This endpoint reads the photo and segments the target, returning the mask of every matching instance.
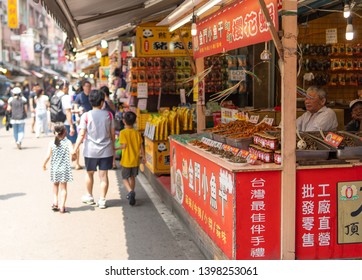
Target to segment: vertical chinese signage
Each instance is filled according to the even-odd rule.
[[[361,180],[362,167],[352,167],[348,168],[333,168],[302,170],[297,170],[296,229],[296,259],[306,259],[361,258],[362,254],[361,226],[362,220],[362,206],[360,197],[362,182],[356,180]]]
[[[244,0],[226,7],[222,9],[198,23],[197,31],[197,35],[193,37],[193,42],[194,58],[209,56],[250,45],[271,40],[271,35],[269,28],[258,1],[250,0]],[[278,10],[277,0],[264,0],[276,30],[278,30]]]
[[[34,61],[34,35],[31,33],[23,33],[25,34],[21,34],[20,40],[21,58],[24,61]]]
[[[15,29],[19,28],[19,9],[18,0],[8,0],[8,27],[11,28]]]
[[[281,171],[251,171],[249,172],[240,172],[236,174],[236,258],[245,260],[250,259],[280,259],[280,250],[281,202]]]
[[[182,39],[177,31],[171,32],[168,31],[168,27],[148,26],[142,27],[137,27],[136,32],[136,57],[153,57],[176,56],[188,56],[188,52],[192,56],[192,39],[191,32],[190,28],[181,28]]]
[[[362,223],[362,181],[353,181],[351,182],[342,182],[338,183],[337,195],[338,201],[338,244],[358,243],[362,243],[362,229],[361,231]]]
[[[234,197],[234,174],[212,161],[191,151],[187,148],[172,140],[170,141],[171,161],[171,192],[175,198],[215,243],[225,254],[229,259],[234,258],[233,253],[234,235],[233,237],[234,209],[233,199]]]

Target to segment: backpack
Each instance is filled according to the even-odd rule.
[[[14,98],[11,102],[11,118],[14,120],[22,120],[26,118],[25,106],[24,101],[23,101],[21,96],[17,98]]]
[[[66,120],[66,116],[63,111],[62,108],[62,96],[59,97],[57,94],[55,94],[51,97],[50,104],[50,114],[51,122],[63,122]]]

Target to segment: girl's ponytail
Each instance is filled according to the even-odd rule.
[[[65,133],[66,133],[66,129],[63,123],[55,123],[54,127],[54,131],[55,137],[54,144],[58,147],[60,144],[61,138],[62,140]]]

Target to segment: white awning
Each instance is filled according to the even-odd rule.
[[[27,70],[21,67],[20,68],[20,72],[21,72],[25,75],[30,76],[31,74],[32,73]]]
[[[62,75],[59,73],[49,68],[43,67],[41,67],[42,71],[43,71],[47,74],[59,77],[59,79]]]
[[[40,73],[33,70],[31,72],[35,77],[39,78],[43,78],[44,76],[44,75]]]

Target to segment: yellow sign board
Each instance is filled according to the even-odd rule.
[[[362,243],[362,235],[360,229],[362,222],[362,181],[354,181],[348,182],[338,183],[338,190],[337,194],[338,202],[338,244],[358,243]]]
[[[7,9],[8,15],[8,27],[11,28],[15,29],[19,28],[19,19],[18,0],[8,0],[8,11]]]
[[[192,43],[191,28],[181,28],[180,33],[178,30],[171,32],[168,31],[168,27],[148,26],[141,26],[136,28],[136,57],[150,57],[181,56],[192,56]]]

